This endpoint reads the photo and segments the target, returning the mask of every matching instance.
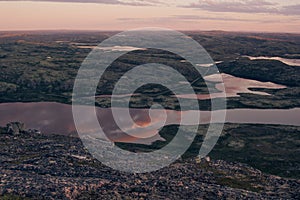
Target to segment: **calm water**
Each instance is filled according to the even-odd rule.
[[[64,104],[49,102],[41,102],[39,103],[6,103],[0,104],[0,125],[5,126],[8,122],[19,121],[25,123],[27,128],[33,128],[38,129],[45,134],[52,134],[52,133],[68,135],[76,135],[75,127],[72,115],[72,106]],[[140,136],[144,138],[149,136],[149,140],[143,138],[142,143],[150,143],[161,138],[157,135],[158,131],[157,129],[153,130],[147,128],[157,123],[161,123],[163,119],[167,118],[165,125],[176,124],[180,123],[181,118],[188,117],[188,122],[182,122],[186,125],[197,125],[199,120],[194,117],[200,112],[201,117],[200,124],[207,124],[210,120],[211,112],[207,111],[174,111],[152,110],[151,119],[149,116],[149,110],[143,109],[131,109],[130,113],[135,123],[127,122],[125,129],[131,131],[138,127],[146,128]],[[272,124],[293,125],[300,126],[300,108],[296,108],[287,110],[273,109],[268,110],[252,109],[238,109],[228,110],[227,113],[226,122],[233,123]],[[104,132],[108,135],[111,140],[127,142],[131,140],[130,136],[124,134],[115,123],[110,109],[97,108],[98,119],[103,126]],[[118,109],[119,117],[125,116],[125,109]],[[86,116],[87,122],[86,130],[88,130],[88,125],[89,121],[88,116]],[[217,113],[221,111],[213,111]]]
[[[147,49],[141,48],[140,48],[129,46],[121,46],[105,47],[91,46],[85,45],[87,44],[80,45],[80,43],[78,43],[76,44],[78,48],[87,49],[93,49],[95,48],[107,51],[126,51],[130,52],[128,51],[141,50],[145,50]]]
[[[269,82],[263,82],[249,79],[236,77],[228,74],[222,73],[222,77],[225,88],[226,91],[223,91],[223,88],[221,84],[216,84],[216,89],[220,90],[218,91],[226,92],[226,97],[240,97],[239,93],[247,93],[261,95],[271,95],[267,93],[266,92],[254,91],[250,90],[250,88],[256,88],[277,89],[281,89],[286,88],[286,86]],[[209,95],[207,94],[201,94],[197,95],[197,98],[201,100],[215,98],[223,97],[223,93],[213,93]],[[212,75],[204,77],[205,80],[218,83],[219,81],[220,83],[219,76],[217,75]],[[191,98],[195,95],[184,94],[186,95],[178,95],[178,97],[185,98]]]
[[[286,88],[286,86],[269,82],[263,82],[249,79],[236,77],[228,74],[222,73],[221,72],[222,79],[224,84],[224,87],[218,83],[222,81],[218,79],[220,78],[218,77],[220,76],[216,75],[205,76],[204,79],[211,82],[217,83],[216,86],[216,90],[217,88],[220,92],[219,93],[205,94],[200,94],[196,95],[197,99],[203,100],[208,99],[219,98],[224,97],[223,93],[221,92],[226,92],[226,96],[227,98],[232,97],[240,97],[239,93],[245,93],[261,95],[269,95],[271,94],[265,92],[255,91],[250,90],[250,88],[255,88],[278,89],[282,89]],[[185,94],[181,95],[178,95],[178,97],[183,98],[194,98],[195,94]],[[122,95],[114,95],[114,97],[121,97],[119,98],[131,96],[131,94],[126,94]],[[99,95],[95,97],[110,97],[110,95]],[[181,82],[181,84],[190,84],[186,82],[185,82]],[[225,91],[222,90],[225,86]],[[137,94],[132,94],[135,95],[139,95]]]
[[[300,66],[300,59],[290,59],[279,57],[268,57],[262,56],[256,57],[248,56],[244,56],[247,57],[251,60],[277,60],[282,62],[288,65],[293,66]]]

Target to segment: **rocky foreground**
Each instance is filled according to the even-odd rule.
[[[13,124],[5,128],[0,129],[0,199],[300,199],[300,180],[288,179],[265,174],[258,170],[240,163],[231,163],[220,160],[203,160],[199,163],[192,159],[177,162],[168,167],[155,172],[144,174],[131,174],[119,172],[106,167],[92,157],[84,148],[80,139],[58,135],[45,136],[40,134],[36,131],[22,131],[22,124]]]

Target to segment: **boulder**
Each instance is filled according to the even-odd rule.
[[[7,129],[7,133],[10,134],[15,135],[19,135],[21,133],[25,131],[25,125],[24,123],[16,122],[10,122],[12,123],[8,123],[6,127]]]

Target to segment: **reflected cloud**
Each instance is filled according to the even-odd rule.
[[[156,141],[165,141],[158,133],[159,131],[157,128],[153,129],[147,129],[150,126],[163,120],[165,111],[167,114],[167,119],[165,125],[163,126],[180,124],[183,125],[192,125],[207,124],[211,122],[212,115],[218,116],[219,113],[224,111],[220,110],[211,112],[209,111],[201,111],[193,110],[187,111],[161,110],[157,109],[153,115],[153,121],[149,122],[149,110],[145,109],[130,109],[131,116],[140,122],[139,124],[144,125],[146,129],[141,132],[142,138],[133,137],[120,130],[113,119],[112,113],[111,109],[97,108],[97,116],[102,128],[106,135],[111,141],[118,142],[124,142],[144,144],[150,144]],[[27,129],[38,129],[44,134],[60,134],[77,136],[72,114],[72,106],[69,105],[51,102],[41,102],[37,103],[6,103],[0,104],[0,126],[3,126],[10,122],[17,121],[25,123]],[[288,110],[281,110],[239,109],[227,110],[226,122],[233,123],[283,124],[290,125],[300,125],[299,119],[300,115],[300,109],[298,108]],[[79,128],[84,129],[87,135],[96,133],[97,128],[90,126],[90,117],[85,115],[86,122]],[[137,126],[137,124],[128,124],[125,129],[134,130]],[[126,109],[122,108],[119,108],[120,118],[122,118],[122,113],[125,113]],[[222,119],[215,118],[212,123],[219,123]],[[196,117],[200,113],[200,120]]]

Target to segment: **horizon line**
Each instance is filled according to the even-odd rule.
[[[108,30],[94,29],[5,29],[1,30],[0,28],[0,32],[122,32],[135,29],[135,28],[131,29],[127,29],[121,30],[114,29],[116,30],[112,30],[106,29]],[[215,32],[234,33],[256,33],[283,34],[300,34],[300,31],[294,32],[283,32],[277,31],[279,32],[273,31],[248,31],[242,30],[238,31],[236,30],[232,31],[226,30],[219,30],[215,29],[207,30],[197,30],[193,29],[189,30],[171,29],[170,30],[180,31],[178,32]]]

